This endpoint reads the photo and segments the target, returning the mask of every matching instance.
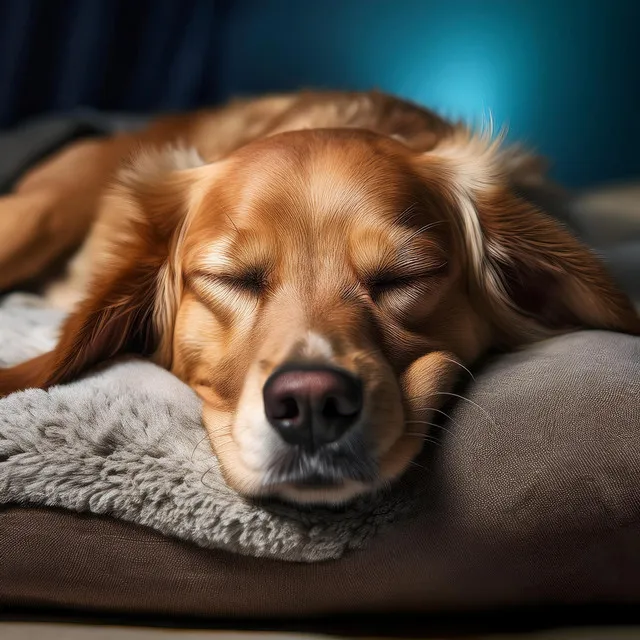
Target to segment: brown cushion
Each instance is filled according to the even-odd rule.
[[[424,488],[415,517],[392,526],[363,549],[336,561],[313,564],[283,563],[206,550],[112,519],[55,510],[6,507],[0,512],[0,605],[33,606],[43,604],[100,611],[241,617],[294,616],[361,611],[403,611],[458,610],[538,603],[640,603],[640,339],[606,332],[583,332],[547,341],[523,352],[502,356],[486,366],[475,382],[462,392],[472,401],[461,400],[453,407],[440,444],[426,451],[415,472],[423,475]]]

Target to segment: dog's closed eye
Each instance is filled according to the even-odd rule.
[[[211,284],[220,285],[233,290],[257,296],[263,293],[266,289],[268,285],[268,274],[264,269],[255,267],[243,271],[224,273],[212,273],[199,271],[194,273],[193,277]]]
[[[437,275],[441,275],[448,265],[444,262],[436,266],[427,270],[412,271],[406,272],[393,271],[387,272],[382,271],[372,274],[365,279],[365,285],[371,297],[374,301],[378,301],[387,294],[400,293],[404,291],[408,291],[425,288]]]
[[[268,285],[267,273],[260,269],[252,269],[235,274],[224,274],[212,276],[217,281],[231,288],[257,296],[263,293],[266,289]]]
[[[397,290],[403,289],[415,284],[417,280],[415,276],[411,276],[405,275],[388,273],[390,274],[379,274],[369,279],[366,283],[367,288],[374,300],[384,294]]]

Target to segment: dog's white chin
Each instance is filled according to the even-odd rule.
[[[336,507],[346,504],[360,496],[375,492],[380,486],[376,484],[359,482],[354,480],[346,480],[339,484],[325,487],[308,487],[287,483],[276,485],[269,488],[268,494],[295,504],[306,505],[324,505]]]

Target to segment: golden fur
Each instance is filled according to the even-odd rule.
[[[73,379],[93,365],[127,351],[146,355],[190,385],[203,400],[203,420],[229,485],[246,495],[276,494],[300,501],[341,501],[399,476],[422,447],[420,438],[460,372],[492,348],[514,348],[560,332],[589,327],[640,333],[640,322],[626,297],[616,288],[597,259],[554,220],[517,195],[518,182],[543,182],[536,159],[503,147],[501,141],[446,122],[422,108],[382,94],[314,93],[277,96],[232,104],[225,108],[163,119],[141,133],[80,142],[31,171],[0,204],[0,232],[13,240],[0,251],[0,288],[12,287],[41,273],[53,261],[83,243],[63,280],[48,284],[50,299],[73,307],[55,350],[0,373],[0,396],[25,387],[47,387]],[[337,365],[363,380],[367,436],[379,471],[375,483],[348,479],[333,488],[305,488],[265,481],[282,445],[264,418],[261,389],[273,370],[290,361]],[[27,210],[35,223],[24,228]]]

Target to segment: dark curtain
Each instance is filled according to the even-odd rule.
[[[109,112],[145,113],[188,109],[218,103],[231,96],[308,87],[367,89],[374,87],[426,104],[449,116],[477,120],[490,109],[498,124],[508,123],[511,139],[521,140],[552,160],[554,175],[570,187],[637,177],[640,171],[640,83],[639,0],[219,0],[0,0],[0,129],[37,115],[67,113],[83,106]]]
[[[228,2],[223,0],[56,0],[0,0],[0,128],[37,114],[68,111],[82,105],[108,110],[143,112],[184,108],[215,102],[219,99],[219,66],[222,59],[222,25]]]

